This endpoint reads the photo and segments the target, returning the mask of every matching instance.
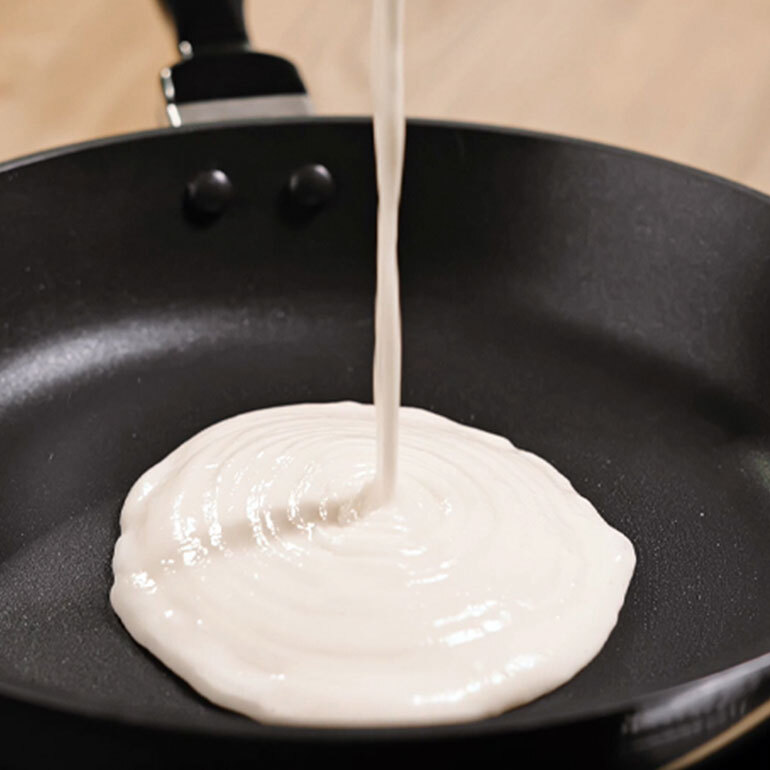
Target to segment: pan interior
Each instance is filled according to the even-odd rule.
[[[536,702],[496,718],[513,727],[600,709],[722,669],[770,650],[770,432],[766,365],[768,201],[685,170],[636,156],[551,139],[449,126],[409,126],[401,240],[404,325],[404,402],[502,435],[549,460],[635,545],[639,562],[619,622],[600,655],[570,683]],[[259,407],[296,402],[371,398],[371,374],[375,196],[370,128],[361,122],[319,122],[221,128],[138,139],[90,148],[0,172],[0,207],[15,214],[0,219],[0,601],[0,683],[56,700],[66,708],[97,710],[149,724],[256,734],[261,726],[208,704],[133,642],[109,607],[110,563],[123,497],[139,475],[189,436],[215,421]],[[182,216],[181,194],[190,175],[213,164],[230,172],[238,195],[221,220],[203,227]],[[281,192],[292,170],[308,162],[324,162],[335,176],[338,191],[326,208],[309,216],[283,210]]]

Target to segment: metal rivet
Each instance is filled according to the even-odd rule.
[[[186,186],[185,203],[187,211],[196,218],[213,219],[221,215],[226,209],[233,197],[234,188],[228,176],[224,171],[216,169],[199,172]]]
[[[312,163],[303,166],[293,172],[289,180],[288,190],[293,202],[301,207],[309,209],[319,207],[329,200],[335,191],[335,184],[332,174],[324,165]]]

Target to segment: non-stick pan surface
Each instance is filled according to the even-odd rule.
[[[638,566],[619,623],[602,653],[568,685],[530,705],[485,722],[451,727],[387,731],[316,731],[262,726],[206,703],[133,642],[109,607],[110,563],[123,496],[140,473],[203,426],[243,411],[283,403],[371,398],[375,196],[370,125],[362,121],[312,121],[184,130],[111,141],[7,164],[0,175],[0,681],[6,764],[75,756],[88,763],[282,761],[391,762],[408,755],[466,764],[469,757],[571,757],[590,746],[592,759],[646,765],[678,756],[760,709],[770,692],[770,366],[766,345],[770,319],[770,199],[723,181],[653,159],[592,145],[514,132],[417,123],[409,127],[400,246],[404,327],[404,401],[498,433],[550,460],[637,546]],[[210,167],[228,173],[236,194],[221,218],[192,222],[181,204],[186,181]],[[294,169],[322,162],[335,177],[335,195],[315,210],[292,203],[285,186]]]

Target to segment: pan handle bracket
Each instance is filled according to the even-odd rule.
[[[254,50],[249,39],[241,0],[159,0],[175,27],[181,59],[178,63],[162,69],[160,75],[166,115],[171,126],[271,117],[302,116],[312,114],[312,105],[301,77],[295,66],[284,58]]]

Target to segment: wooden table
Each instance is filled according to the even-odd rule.
[[[519,126],[588,138],[643,150],[704,168],[770,192],[770,0],[408,0],[407,43],[408,114]],[[177,58],[174,41],[153,0],[0,0],[0,158],[12,157],[46,147],[159,125],[158,69]],[[368,113],[368,47],[369,3],[365,0],[246,0],[252,38],[261,49],[284,54],[300,66],[320,114]]]

